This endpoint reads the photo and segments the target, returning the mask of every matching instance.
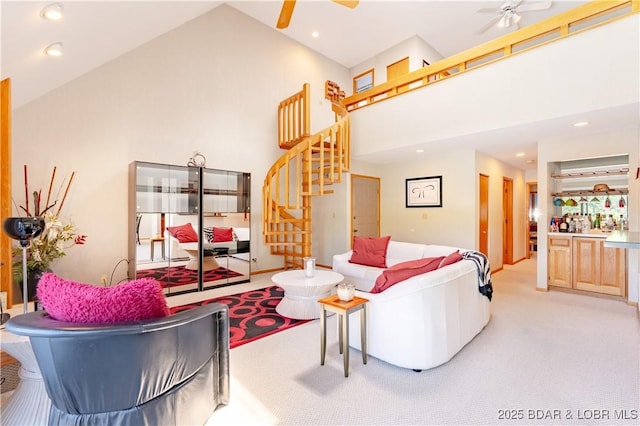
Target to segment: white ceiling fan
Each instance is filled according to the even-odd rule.
[[[479,13],[487,13],[496,14],[488,23],[475,32],[480,35],[485,32],[494,25],[500,28],[507,28],[513,25],[518,29],[520,28],[519,22],[521,18],[520,14],[535,11],[540,11],[548,9],[552,6],[552,1],[543,1],[524,4],[523,0],[509,0],[502,4],[498,9],[488,8],[483,8],[478,10]]]
[[[296,0],[284,0],[283,3],[276,27],[279,29],[284,29],[288,27],[293,13],[294,8],[296,4]],[[334,2],[339,4],[350,8],[354,8],[358,5],[359,1],[357,0],[331,0]]]

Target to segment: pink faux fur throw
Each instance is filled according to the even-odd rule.
[[[129,281],[112,287],[102,287],[66,280],[52,273],[45,273],[40,280],[37,287],[37,296],[45,311],[53,318],[60,321],[79,323],[117,323],[169,316],[169,311],[161,286],[156,280],[148,278]]]

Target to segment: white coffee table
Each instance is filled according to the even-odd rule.
[[[284,296],[282,300],[275,309],[281,316],[297,319],[313,319],[320,318],[320,307],[318,300],[330,295],[335,285],[343,281],[344,277],[340,274],[336,272],[327,270],[314,270],[314,277],[305,277],[304,270],[291,270],[278,273],[272,276],[272,281],[284,289]]]

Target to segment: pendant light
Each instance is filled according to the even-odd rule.
[[[605,208],[607,208],[607,209],[611,207],[611,201],[608,195],[605,201],[605,205],[604,203]]]
[[[619,202],[619,206],[620,208],[624,208],[625,206],[625,201],[622,195],[621,196]]]

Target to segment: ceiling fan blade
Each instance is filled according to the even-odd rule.
[[[500,13],[500,9],[492,8],[482,8],[476,11],[479,13]]]
[[[517,7],[517,12],[539,11],[549,9],[551,6],[551,1],[545,1],[547,2],[542,2],[526,4]]]
[[[359,1],[360,0],[331,0],[336,3],[350,8],[354,8],[358,5]]]
[[[283,3],[276,27],[279,29],[284,29],[288,27],[291,19],[292,15],[296,2],[296,0],[284,0]]]
[[[490,28],[496,24],[502,17],[503,16],[499,15],[492,18],[482,27],[475,32],[477,34],[481,34],[485,32]]]

